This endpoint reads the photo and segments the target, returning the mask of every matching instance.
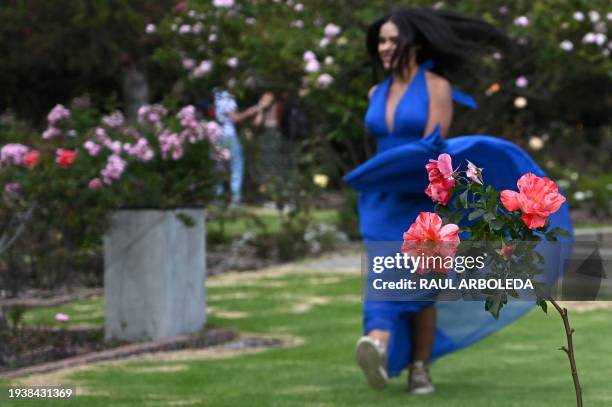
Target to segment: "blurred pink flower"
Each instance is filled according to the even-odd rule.
[[[325,26],[324,31],[324,35],[329,38],[332,38],[336,36],[341,32],[341,28],[333,23],[330,23]]]
[[[208,42],[211,43],[212,43],[216,42],[218,37],[216,33],[211,33],[208,38]]]
[[[127,164],[119,155],[113,154],[108,157],[106,165],[101,172],[102,179],[105,184],[109,185],[116,181],[120,179],[124,171]]]
[[[227,62],[228,66],[232,68],[236,68],[237,67],[239,63],[238,58],[234,57],[232,57],[227,60]]]
[[[571,41],[567,40],[563,40],[559,45],[562,50],[566,51],[570,51],[573,49],[574,45]]]
[[[325,37],[320,40],[319,45],[320,48],[326,48],[330,43],[330,38],[326,37]]]
[[[24,157],[29,151],[28,147],[22,144],[16,143],[10,143],[5,145],[4,145],[0,151],[0,162],[3,165],[22,165]]]
[[[304,9],[304,5],[302,3],[298,3],[294,6],[294,10],[297,12],[302,12]]]
[[[11,182],[4,185],[4,191],[9,194],[16,194],[20,191],[21,187],[21,186],[19,183],[15,182]]]
[[[229,8],[234,6],[234,0],[213,0],[213,4],[215,7],[224,8]]]
[[[306,72],[313,73],[317,72],[320,70],[320,66],[319,62],[315,59],[311,60],[310,60],[306,63],[305,70]]]
[[[212,121],[210,121],[206,123],[206,133],[209,140],[213,143],[214,143],[218,142],[220,138],[222,133],[222,129],[220,125],[216,122]]]
[[[184,24],[179,27],[179,34],[186,34],[191,32],[192,28],[191,26],[187,24]]]
[[[90,180],[88,184],[88,188],[92,190],[96,190],[102,187],[103,186],[102,182],[99,178],[95,178],[91,180]]]
[[[317,78],[317,86],[320,88],[327,88],[333,81],[334,80],[332,76],[327,73],[324,73]]]
[[[192,33],[196,34],[200,34],[203,30],[204,27],[202,23],[201,22],[197,22],[197,23],[193,25],[192,29]]]
[[[117,128],[121,127],[124,123],[124,116],[121,111],[116,110],[109,115],[104,116],[101,120],[103,124],[111,128]]]
[[[55,127],[49,127],[42,133],[42,138],[46,140],[49,140],[61,135],[61,130]]]
[[[303,57],[304,62],[307,62],[312,60],[316,60],[316,56],[315,53],[309,50],[308,50],[304,52]]]
[[[142,161],[150,161],[154,156],[154,152],[148,142],[146,138],[141,138],[133,145],[128,143],[124,144],[123,148],[127,154],[136,158]]]
[[[529,19],[525,16],[519,16],[514,20],[514,24],[518,26],[525,27],[527,27],[529,24]]]
[[[573,17],[576,21],[580,21],[578,22],[584,21],[585,17],[583,12],[579,11],[575,11],[577,12],[574,12]]]
[[[74,151],[65,149],[56,149],[56,163],[60,168],[64,169],[68,168],[72,166],[76,160],[78,152]]]
[[[108,138],[108,136],[105,129],[101,127],[98,127],[94,129],[94,134],[97,139],[102,142],[106,141]]]
[[[589,14],[589,18],[592,23],[596,23],[599,22],[601,17],[599,12],[595,10],[591,10],[588,14]]]
[[[70,111],[64,106],[60,104],[58,104],[50,111],[47,117],[48,123],[51,125],[53,125],[60,121],[70,118]]]
[[[167,114],[166,108],[158,104],[152,105],[145,105],[139,108],[138,113],[138,122],[142,124],[150,124],[157,125],[162,118]]]
[[[521,76],[517,78],[515,82],[515,85],[520,88],[524,88],[528,86],[529,83],[527,78],[525,76]]]
[[[596,33],[595,35],[595,39],[594,41],[597,45],[602,46],[604,45],[607,39],[606,35],[602,33]]]
[[[94,142],[90,140],[89,140],[84,143],[84,148],[88,151],[89,155],[93,156],[97,156],[101,149],[101,146]]]
[[[176,133],[172,133],[171,131],[166,129],[158,135],[159,144],[163,159],[167,159],[170,154],[173,160],[179,160],[183,155],[183,147],[181,139]]]
[[[194,68],[196,63],[194,59],[190,58],[186,58],[182,60],[182,67],[185,69],[190,70],[193,68]]]
[[[55,320],[62,322],[70,321],[68,320],[70,319],[69,315],[62,313],[57,313],[55,316]]]
[[[147,34],[151,34],[156,32],[156,28],[155,24],[148,24],[145,29],[145,31]]]
[[[120,154],[122,147],[121,142],[116,140],[114,141],[108,139],[104,141],[104,146],[108,148],[110,150],[115,154]]]
[[[226,148],[222,148],[220,151],[220,157],[221,159],[226,161],[230,159],[231,158],[231,154],[230,150]]]
[[[32,150],[28,152],[23,156],[23,165],[31,169],[36,167],[40,162],[41,156],[40,152],[39,152],[35,150]]]
[[[585,35],[582,40],[583,43],[587,44],[591,43],[595,43],[597,40],[596,34],[591,32],[590,32],[586,34]]]
[[[191,77],[196,79],[201,77],[207,74],[212,70],[212,66],[213,66],[212,62],[205,60],[200,63],[191,73]]]

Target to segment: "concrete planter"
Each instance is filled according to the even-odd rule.
[[[104,277],[105,307],[105,337],[132,341],[157,340],[192,333],[202,329],[206,321],[205,302],[206,253],[205,240],[205,213],[203,209],[144,210],[119,210],[114,213],[110,229],[104,239],[104,251],[105,273]],[[192,226],[186,225],[185,219],[194,221]]]

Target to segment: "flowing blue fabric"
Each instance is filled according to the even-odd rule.
[[[545,175],[531,157],[513,143],[487,135],[474,135],[455,137],[445,140],[441,136],[438,127],[430,134],[423,137],[429,113],[429,96],[425,76],[432,64],[428,62],[421,65],[412,81],[399,101],[393,119],[393,131],[388,128],[386,120],[386,105],[392,78],[388,78],[379,84],[372,95],[365,119],[366,126],[377,142],[377,154],[345,176],[345,182],[360,192],[359,206],[360,230],[364,241],[401,241],[403,235],[421,211],[433,211],[435,205],[424,192],[428,182],[425,166],[430,158],[436,159],[441,152],[450,154],[455,165],[469,161],[482,168],[485,184],[491,184],[499,191],[506,189],[517,190],[517,181],[523,174],[531,172],[539,176]],[[535,304],[527,302],[509,302],[501,311],[498,321],[485,311],[483,302],[467,301],[436,302],[437,313],[436,332],[431,356],[432,360],[450,352],[466,347],[512,322],[530,310]],[[387,367],[390,376],[397,376],[411,361],[411,319],[415,313],[434,303],[426,301],[373,301],[365,299],[363,312],[364,334],[376,328],[391,331]],[[562,227],[572,233],[572,228],[567,202],[551,218],[551,225]],[[469,96],[453,89],[452,96],[455,101],[474,108],[477,103]]]

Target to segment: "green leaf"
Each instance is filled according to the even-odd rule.
[[[498,219],[495,219],[490,222],[490,224],[491,228],[496,231],[500,230],[503,226],[503,221],[502,221]]]
[[[484,214],[483,219],[488,222],[492,221],[497,218],[496,217],[493,213],[489,212],[488,212]]]
[[[458,197],[461,207],[466,208],[468,207],[468,190],[464,191],[466,192],[461,193]]]
[[[550,233],[551,234],[554,236],[559,237],[569,238],[573,236],[566,230],[560,227],[556,227],[547,232],[547,237]]]
[[[480,217],[486,213],[484,209],[478,209],[476,210],[475,210],[469,214],[468,219],[470,221],[474,220]]]
[[[545,300],[541,299],[539,301],[538,299],[537,305],[539,305],[546,314],[547,312],[547,302]]]

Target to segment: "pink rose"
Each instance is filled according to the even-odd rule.
[[[103,186],[102,182],[99,178],[95,178],[91,180],[90,181],[88,185],[89,189],[94,190],[96,190],[102,187]]]
[[[501,200],[503,205],[507,210],[512,211],[520,210],[522,213],[522,221],[531,229],[535,229],[544,225],[549,215],[557,211],[566,200],[566,198],[559,194],[557,185],[546,177],[538,177],[532,173],[526,173],[518,180],[517,185],[519,189],[519,193],[509,190],[505,190],[501,192]]]
[[[64,169],[69,167],[73,165],[75,161],[77,156],[77,152],[69,150],[58,149],[56,153],[56,162],[59,167]]]
[[[435,270],[445,272],[452,270],[447,266],[445,257],[453,257],[460,242],[459,235],[459,227],[454,224],[449,224],[442,226],[442,220],[438,214],[430,212],[421,212],[414,223],[410,227],[403,235],[403,244],[400,252],[415,256],[420,256],[422,255],[436,257],[434,265],[427,270],[423,267],[419,267],[418,273]]]
[[[430,159],[428,164],[426,166],[430,183],[424,192],[435,202],[438,202],[443,205],[447,205],[449,200],[452,195],[452,188],[455,184],[454,172],[452,166],[451,156],[445,153],[438,156],[438,160]]]
[[[40,152],[36,151],[37,150],[32,150],[25,154],[23,158],[23,165],[31,169],[37,166],[40,162]]]

